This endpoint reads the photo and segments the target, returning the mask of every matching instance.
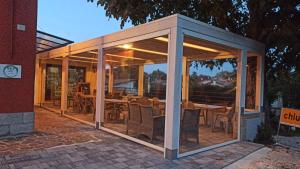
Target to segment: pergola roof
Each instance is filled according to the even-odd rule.
[[[36,53],[40,53],[44,52],[58,48],[65,46],[69,44],[73,43],[73,41],[69,40],[53,35],[41,31],[37,31],[36,38]]]
[[[197,40],[190,38],[185,38],[186,42],[198,45],[205,45],[206,47],[217,48],[224,54],[228,53],[233,53],[233,49],[243,49],[254,55],[264,55],[265,47],[262,43],[230,32],[207,24],[179,14],[175,14],[170,16],[163,18],[127,29],[107,35],[101,36],[96,38],[62,47],[61,48],[40,53],[39,57],[44,59],[64,56],[67,54],[71,56],[74,55],[86,55],[87,51],[97,54],[97,50],[101,47],[109,51],[111,47],[121,45],[119,44],[133,43],[139,47],[149,50],[154,50],[160,52],[166,52],[167,45],[164,41],[159,42],[155,37],[163,37],[172,30],[182,30],[185,35],[199,39]],[[184,55],[194,56],[195,53],[199,55],[199,51],[191,49],[188,51],[184,50]],[[202,55],[213,57],[216,53],[201,51]],[[110,52],[114,52],[113,54],[122,52],[122,49],[113,48]],[[146,57],[138,54],[141,52],[135,51],[135,57]],[[155,54],[151,56],[147,55],[147,58],[155,60]]]

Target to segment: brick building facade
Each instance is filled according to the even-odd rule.
[[[12,78],[0,78],[0,136],[14,135],[32,132],[34,128],[34,111],[33,102],[34,98],[35,58],[35,43],[37,16],[37,0],[0,0],[0,64],[4,64],[21,65],[21,78],[14,79]]]

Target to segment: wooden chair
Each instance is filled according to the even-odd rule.
[[[161,135],[163,135],[164,131],[165,117],[163,116],[155,116],[153,110],[152,106],[148,106],[140,105],[140,108],[142,120],[140,129],[140,133],[150,138],[151,142],[153,140],[154,136]]]
[[[116,119],[116,110],[115,112],[113,103],[105,103],[104,110],[104,117],[105,121],[111,121],[115,119]]]
[[[195,138],[197,143],[199,144],[199,123],[200,113],[200,109],[192,109],[188,108],[183,110],[183,116],[181,122],[181,126],[180,130],[181,130],[180,134],[182,139],[187,141],[189,136]]]
[[[217,112],[214,113],[214,118],[212,127],[212,131],[216,131],[215,130],[217,127],[217,122],[219,122],[219,126],[227,133],[231,133],[232,132],[233,122],[233,118],[235,114],[235,104],[233,104],[231,109],[229,110],[227,110],[226,106],[222,109],[221,109]]]
[[[60,106],[61,102],[61,88],[53,85],[51,87],[51,93],[50,97],[53,103],[53,106]]]
[[[80,92],[78,92],[77,95],[78,101],[79,113],[84,113],[85,109],[84,99],[81,97],[82,93]]]
[[[127,121],[126,134],[128,134],[129,129],[134,131],[135,132],[139,134],[140,133],[141,117],[141,113],[140,108],[138,103],[128,103],[128,117]]]

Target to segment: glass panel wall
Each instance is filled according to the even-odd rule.
[[[68,109],[65,114],[77,119],[88,122],[93,124],[95,120],[96,102],[96,95],[97,73],[97,58],[98,54],[96,49],[91,51],[88,51],[76,54],[76,55],[69,56],[68,61],[69,59],[68,76]]]
[[[41,60],[42,67],[43,71],[42,76],[43,79],[41,84],[42,86],[42,90],[40,94],[42,95],[42,106],[52,109],[58,112],[60,112],[61,100],[61,85],[62,73],[61,66],[62,62],[60,57],[56,58],[50,59],[45,59]]]
[[[156,97],[160,99],[166,99],[166,92],[167,70],[167,64],[148,64],[150,65],[145,65],[144,80],[144,95],[148,97]]]
[[[138,93],[138,66],[136,65],[129,66],[125,65],[127,66],[117,66],[113,67],[113,75],[114,73],[113,79],[114,83],[113,84],[113,88],[114,94],[118,95],[122,94],[125,95],[129,94],[130,95],[137,95]]]
[[[165,36],[163,37],[159,37],[111,47],[104,49],[105,65],[106,71],[105,104],[104,111],[105,115],[104,122],[104,127],[129,136],[133,137],[160,147],[163,147],[164,141],[165,113],[165,98],[166,93],[165,89],[166,85],[167,55],[168,45],[167,41],[163,41],[160,39],[169,39]]]
[[[256,83],[257,65],[257,56],[252,56],[247,58],[247,64],[246,87],[246,100],[245,105],[246,111],[252,111],[256,109]]]
[[[205,41],[201,41],[197,39],[185,36],[184,40],[183,61],[182,95],[180,133],[180,145],[179,152],[182,153],[191,151],[223,143],[237,139],[237,131],[238,115],[235,110],[236,96],[237,62],[236,63],[237,50],[227,47],[218,45]]]

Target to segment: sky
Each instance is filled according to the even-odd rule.
[[[105,11],[102,6],[97,7],[96,3],[88,3],[87,0],[38,0],[38,23],[37,29],[58,36],[77,42],[86,40],[108,34],[119,31],[120,29],[120,21],[118,21],[113,18],[109,19],[109,18],[105,16]],[[125,28],[131,27],[131,24],[128,23]]]
[[[118,21],[113,18],[109,19],[109,18],[105,16],[105,11],[102,6],[97,7],[96,3],[88,3],[87,0],[38,0],[38,20],[37,29],[57,36],[71,40],[75,42],[79,42],[93,38],[116,32],[120,30],[120,21]],[[215,76],[219,72],[224,70],[231,71],[233,70],[232,66],[224,63],[223,69],[219,70],[217,69],[211,70],[207,68],[202,67],[197,70],[192,68],[191,72],[196,71],[198,75],[199,73],[211,76]],[[145,72],[150,73],[154,70],[158,69],[166,73],[167,69],[166,64],[157,65],[149,65],[145,66]],[[123,29],[127,28],[132,27],[131,23],[127,23]]]

